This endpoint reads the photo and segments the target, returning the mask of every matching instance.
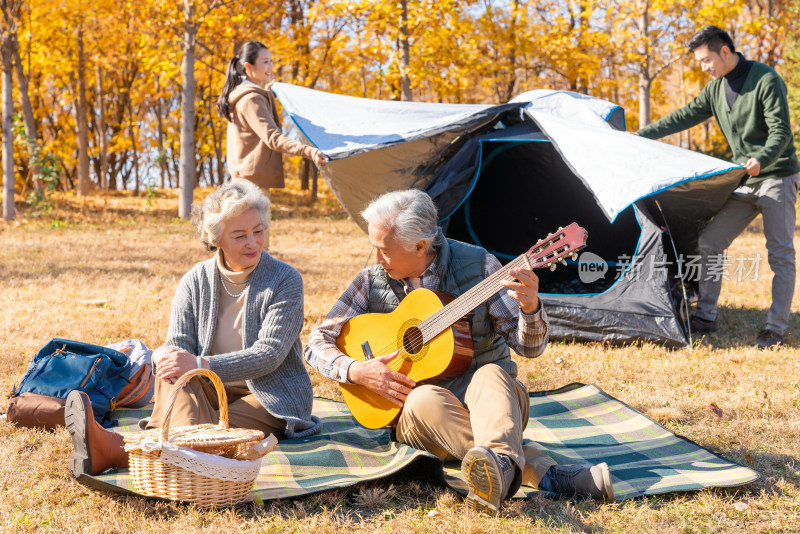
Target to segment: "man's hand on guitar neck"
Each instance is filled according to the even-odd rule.
[[[351,364],[348,370],[348,379],[352,382],[366,387],[382,396],[398,406],[402,406],[411,390],[416,384],[413,380],[402,374],[391,369],[387,366],[398,354],[398,350],[390,354],[363,361],[356,361]]]
[[[540,305],[540,301],[538,295],[539,278],[531,269],[511,269],[508,274],[516,279],[516,281],[505,281],[501,282],[503,286],[509,288],[508,295],[517,300],[523,313],[529,315],[538,312]]]

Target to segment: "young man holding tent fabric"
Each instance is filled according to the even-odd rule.
[[[712,79],[690,103],[656,122],[640,129],[637,135],[654,139],[682,131],[698,124],[714,116],[733,153],[733,160],[744,167],[748,176],[699,236],[698,246],[702,267],[699,280],[699,295],[696,313],[690,325],[693,332],[708,333],[717,331],[717,303],[721,289],[721,276],[706,272],[706,267],[722,257],[725,250],[756,216],[761,212],[767,245],[769,265],[774,274],[772,282],[772,301],[765,326],[752,345],[762,349],[783,345],[790,312],[795,283],[795,252],[793,242],[800,162],[796,155],[792,137],[786,87],[780,76],[769,66],[745,59],[741,53],[737,53],[729,34],[716,26],[707,26],[693,36],[687,46],[701,66]]]

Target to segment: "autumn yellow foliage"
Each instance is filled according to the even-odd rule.
[[[136,2],[104,0],[3,0],[0,28],[4,40],[15,39],[22,68],[15,75],[15,133],[22,132],[19,74],[25,77],[41,150],[56,162],[55,186],[66,191],[77,186],[81,92],[85,95],[90,177],[96,187],[115,189],[177,186],[179,164],[181,72],[186,24],[196,27],[194,155],[198,185],[215,185],[225,178],[225,123],[214,110],[228,60],[242,43],[255,38],[273,50],[277,79],[316,89],[370,98],[469,103],[501,103],[526,90],[544,88],[579,91],[623,105],[631,130],[644,121],[642,103],[649,102],[652,121],[692,99],[706,81],[685,50],[685,42],[699,28],[709,23],[726,27],[746,57],[766,62],[782,72],[796,68],[789,58],[797,27],[790,1],[720,0],[284,0],[272,2],[208,0],[141,0]],[[670,139],[689,148],[724,156],[726,146],[715,126],[706,124]],[[17,193],[25,196],[33,185],[29,148],[18,134],[14,152]],[[404,80],[410,85],[409,94],[403,92]]]

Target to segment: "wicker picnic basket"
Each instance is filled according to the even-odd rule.
[[[129,467],[137,492],[145,495],[190,502],[209,507],[231,505],[244,501],[251,492],[259,469],[246,469],[237,476],[245,480],[230,480],[230,470],[217,463],[245,465],[248,453],[264,436],[262,431],[228,427],[228,404],[224,387],[218,376],[210,370],[196,369],[186,373],[175,382],[168,397],[161,428],[124,436],[125,444],[157,443],[156,448],[168,441],[173,446],[191,449],[198,452],[217,456],[209,457],[200,454],[196,456],[213,460],[207,463],[200,461],[200,471],[206,475],[196,473],[196,461],[188,468],[161,460],[163,451],[159,448],[146,452],[145,447],[129,450]],[[170,429],[169,422],[177,394],[186,382],[196,376],[204,376],[210,379],[216,390],[219,400],[220,419],[218,425],[202,424]],[[225,457],[217,461],[217,457]]]

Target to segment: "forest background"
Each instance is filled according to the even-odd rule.
[[[689,101],[707,80],[683,46],[692,32],[709,22],[727,28],[746,57],[773,65],[788,83],[795,133],[800,119],[800,6],[798,0],[634,1],[415,1],[273,0],[269,2],[205,0],[0,0],[0,35],[3,55],[3,180],[3,209],[18,209],[17,221],[0,224],[0,391],[7,392],[21,379],[33,354],[52,336],[103,344],[136,337],[152,348],[163,342],[176,285],[185,269],[209,255],[191,236],[188,222],[176,219],[179,181],[197,187],[198,200],[224,179],[225,124],[214,108],[225,66],[239,43],[256,38],[272,48],[277,80],[362,97],[437,102],[500,103],[526,90],[541,88],[576,90],[625,106],[629,131]],[[798,532],[800,504],[800,313],[792,313],[788,346],[775,353],[748,347],[770,302],[770,276],[755,281],[724,283],[719,321],[726,326],[716,339],[677,351],[646,343],[623,346],[553,342],[538,360],[515,359],[529,391],[549,390],[577,381],[596,385],[677,433],[762,475],[748,487],[656,496],[610,504],[536,498],[509,502],[498,518],[474,513],[452,492],[423,480],[374,482],[294,500],[254,504],[218,512],[92,491],[73,481],[65,462],[73,447],[66,429],[48,432],[0,424],[0,532],[362,532]],[[369,255],[369,243],[322,183],[318,203],[297,187],[307,169],[295,158],[286,158],[288,188],[274,191],[271,252],[303,274],[306,317],[301,339],[304,343]],[[727,146],[712,121],[668,141],[724,157]],[[729,255],[766,255],[760,219],[732,244]],[[315,395],[341,399],[337,385],[311,369]]]
[[[789,85],[794,132],[800,119],[800,2],[781,0],[401,0],[137,0],[0,0],[2,10],[4,218],[14,218],[14,199],[47,208],[49,192],[133,189],[136,193],[180,186],[179,215],[187,216],[194,186],[215,186],[225,179],[225,122],[214,109],[228,61],[243,42],[258,39],[273,51],[276,79],[314,89],[370,98],[434,102],[501,103],[526,90],[544,88],[572,90],[616,102],[625,108],[630,131],[690,101],[707,80],[685,48],[686,41],[698,28],[711,23],[727,29],[744,55],[777,68]],[[717,128],[709,121],[668,140],[685,147],[726,158],[728,148]],[[286,167],[308,185],[309,167],[290,157]]]

